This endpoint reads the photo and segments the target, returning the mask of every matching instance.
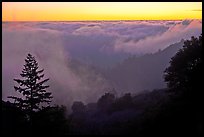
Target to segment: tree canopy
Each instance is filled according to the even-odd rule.
[[[199,90],[201,87],[201,80],[199,79],[201,76],[201,72],[202,68],[201,63],[202,65],[202,33],[198,38],[194,37],[191,37],[191,40],[186,40],[184,43],[184,44],[183,48],[178,51],[175,56],[171,58],[170,65],[164,72],[164,78],[167,83],[167,86],[173,91],[186,91]]]

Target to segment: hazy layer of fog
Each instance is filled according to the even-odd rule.
[[[131,55],[141,55],[147,53],[155,53],[160,49],[164,49],[168,46],[183,39],[189,39],[192,35],[196,36],[200,35],[202,31],[202,22],[198,20],[187,20],[183,21],[134,21],[102,22],[32,22],[10,23],[4,22],[2,25],[2,61],[3,87],[2,96],[4,101],[8,95],[15,94],[13,87],[14,85],[13,78],[20,78],[19,75],[23,67],[25,56],[29,53],[33,54],[39,63],[40,67],[45,69],[45,76],[50,78],[49,84],[50,86],[49,90],[53,92],[54,101],[56,103],[69,105],[73,100],[78,100],[86,102],[96,101],[101,94],[105,92],[107,88],[113,88],[113,86],[102,76],[93,70],[81,65],[75,72],[70,66],[69,60],[73,59],[77,59],[85,63],[91,64],[105,68],[108,66],[112,66]]]

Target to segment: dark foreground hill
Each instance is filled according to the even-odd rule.
[[[104,94],[98,101],[97,103],[90,103],[85,105],[81,102],[74,102],[72,108],[73,112],[70,116],[70,134],[75,135],[124,135],[153,136],[165,136],[172,135],[170,136],[187,135],[198,136],[202,134],[202,123],[200,114],[193,110],[193,102],[183,100],[179,98],[172,98],[170,94],[167,89],[161,89],[133,96],[129,93],[124,94],[122,97],[116,98],[113,94],[109,93]]]

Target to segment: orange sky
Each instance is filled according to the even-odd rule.
[[[190,19],[202,19],[202,2],[152,2],[154,3],[148,2],[90,2],[2,2],[2,21],[60,21],[83,20],[169,20]]]

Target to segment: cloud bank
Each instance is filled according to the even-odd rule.
[[[151,33],[154,35],[145,35],[145,37],[138,40],[139,39],[134,39],[134,38],[128,41],[127,42],[127,38],[121,38],[117,40],[115,45],[114,46],[116,51],[120,51],[127,52],[135,54],[136,53],[142,54],[147,53],[154,53],[160,49],[162,50],[169,46],[171,44],[181,40],[182,39],[188,39],[192,36],[199,36],[202,32],[202,24],[200,21],[196,20],[184,20],[184,21],[177,23],[171,23],[175,25],[173,25],[168,27],[164,32],[160,33],[154,33],[156,32]],[[169,21],[168,24],[170,23]],[[145,30],[148,31],[150,30]]]
[[[107,87],[107,85],[102,77],[93,73],[92,70],[83,69],[84,74],[79,75],[71,70],[69,66],[69,56],[67,52],[65,53],[64,49],[62,44],[61,33],[48,30],[44,30],[26,29],[23,28],[14,30],[12,29],[3,29],[3,34],[2,38],[3,42],[3,60],[2,64],[3,80],[3,91],[2,98],[5,99],[10,95],[19,95],[15,93],[13,87],[15,83],[13,81],[14,78],[20,78],[20,75],[19,75],[23,68],[25,56],[29,53],[35,56],[39,64],[40,68],[44,68],[46,77],[50,78],[49,85],[54,97],[54,103],[68,105],[70,105],[72,101],[76,100],[80,100],[86,102],[90,101],[94,101],[98,98],[93,98],[93,94],[96,97],[102,93],[103,89]],[[99,93],[93,93],[94,91]]]
[[[56,103],[69,104],[75,100],[80,100],[86,102],[96,101],[106,89],[111,87],[103,77],[92,70],[88,68],[80,66],[77,72],[71,69],[69,61],[71,59],[77,59],[86,63],[102,67],[115,64],[132,54],[139,55],[147,53],[153,53],[183,39],[187,39],[191,37],[200,35],[202,31],[202,21],[198,20],[185,20],[183,21],[116,21],[102,22],[98,21],[86,22],[28,22],[14,23],[3,22],[2,27],[2,57],[3,89],[2,96],[4,100],[8,95],[15,94],[13,87],[14,83],[12,78],[18,78],[23,66],[25,57],[29,53],[33,54],[39,63],[40,67],[45,69],[46,76],[50,78],[50,90],[52,90]]]

